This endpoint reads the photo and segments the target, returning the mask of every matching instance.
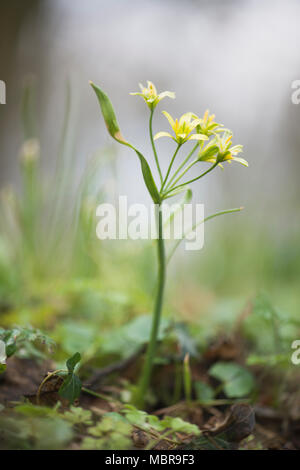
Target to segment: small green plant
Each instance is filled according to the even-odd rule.
[[[46,352],[52,352],[55,345],[55,342],[49,337],[43,333],[38,329],[29,326],[26,328],[16,326],[10,329],[4,329],[0,328],[0,365],[5,364],[5,360],[15,354],[19,357],[24,358],[34,358],[40,360],[46,359],[47,357]],[[45,348],[45,351],[41,350]]]
[[[72,405],[75,400],[79,398],[82,387],[81,381],[75,372],[76,367],[81,359],[81,355],[77,352],[70,358],[66,362],[67,370],[63,369],[58,369],[48,374],[41,383],[38,390],[37,395],[37,402],[40,403],[40,396],[43,388],[46,382],[52,377],[56,375],[60,375],[64,378],[63,382],[58,392],[61,397],[68,400]]]
[[[148,191],[153,201],[157,206],[157,229],[158,233],[157,246],[158,268],[158,284],[153,314],[152,327],[145,360],[134,401],[139,407],[143,405],[148,390],[156,349],[157,339],[162,311],[164,291],[166,276],[166,257],[163,232],[162,202],[185,191],[190,195],[189,185],[197,181],[225,162],[236,161],[248,167],[247,161],[237,156],[242,152],[242,145],[232,145],[232,132],[225,128],[220,124],[214,121],[214,115],[210,115],[207,110],[201,118],[191,112],[184,113],[179,119],[174,120],[168,112],[163,112],[171,127],[173,134],[162,131],[153,136],[153,118],[155,109],[162,99],[167,97],[174,99],[176,94],[169,91],[158,93],[153,83],[148,81],[147,87],[140,85],[141,91],[131,94],[142,96],[150,111],[149,126],[149,133],[156,166],[159,177],[159,186],[155,181],[148,161],[141,152],[125,139],[120,130],[112,104],[108,97],[98,86],[90,82],[98,98],[103,116],[109,133],[117,142],[134,150],[140,161],[143,178]],[[162,137],[170,137],[176,144],[175,150],[170,160],[164,177],[162,172],[155,141]],[[189,142],[195,142],[195,144],[173,174],[171,173],[180,149]],[[193,167],[200,167],[204,163],[210,163],[210,168],[185,182],[183,178]],[[216,216],[242,210],[239,208],[218,212],[197,223],[202,223]]]

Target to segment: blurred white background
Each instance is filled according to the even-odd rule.
[[[24,14],[14,35],[14,49],[7,53],[7,64],[1,60],[0,78],[7,80],[7,105],[0,107],[1,133],[1,185],[16,179],[17,157],[22,140],[20,105],[23,81],[27,75],[36,76],[38,114],[43,156],[50,169],[59,144],[66,99],[66,85],[69,77],[72,91],[72,115],[74,147],[73,159],[79,170],[96,150],[110,143],[96,99],[88,84],[90,79],[104,88],[112,99],[123,134],[153,161],[147,132],[148,111],[141,98],[129,96],[129,92],[138,90],[138,82],[154,81],[160,91],[169,90],[176,92],[177,101],[165,100],[160,104],[155,120],[154,130],[167,130],[168,124],[160,111],[166,108],[175,116],[190,110],[201,116],[207,107],[216,114],[216,119],[234,131],[234,142],[244,144],[244,157],[250,162],[248,170],[237,164],[217,171],[195,188],[196,200],[206,204],[207,210],[244,205],[248,208],[245,215],[256,223],[265,221],[275,229],[292,230],[297,223],[299,188],[299,139],[300,107],[291,103],[291,81],[300,78],[300,30],[299,26],[300,2],[293,0],[288,2],[269,0],[159,0],[113,0],[109,2],[102,0],[36,0],[31,9]],[[127,194],[133,202],[147,199],[136,156],[127,149],[120,148],[118,163],[119,194]],[[161,138],[157,145],[163,161],[167,162],[175,144]],[[5,49],[9,45],[5,30],[1,29],[1,52],[3,60]]]

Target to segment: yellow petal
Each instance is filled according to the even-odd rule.
[[[195,119],[190,125],[190,131],[194,130],[194,128],[201,124],[202,120],[201,122],[201,119]]]
[[[160,101],[166,97],[168,97],[172,99],[175,99],[175,93],[173,92],[166,91],[161,93],[158,96],[158,100]]]
[[[156,95],[157,95],[157,91],[155,86],[151,81],[147,81],[147,85],[149,90],[150,90]]]
[[[166,111],[161,112],[164,114],[172,128],[176,127],[175,126],[175,123],[173,117],[172,119],[171,115]]]
[[[154,136],[154,140],[158,140],[156,139],[163,137],[168,137],[173,138],[173,137],[170,133],[162,131],[160,132],[159,132]]]
[[[245,159],[237,157],[234,157],[231,159],[240,163],[244,166],[247,167],[249,166],[247,161]]]
[[[204,140],[208,140],[208,137],[202,134],[193,134],[187,139],[190,140],[199,140],[197,141]]]
[[[193,116],[193,113],[192,112],[188,112],[184,114],[180,117],[179,122],[179,126],[181,126],[185,123],[190,123],[191,120]]]

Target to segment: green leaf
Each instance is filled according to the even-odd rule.
[[[243,397],[250,394],[254,388],[255,383],[252,374],[246,369],[238,364],[231,362],[218,362],[211,367],[208,374],[224,383],[224,391],[228,397]]]
[[[35,358],[40,359],[46,358],[46,355],[36,347],[38,343],[39,344],[47,347],[47,349],[51,352],[55,344],[53,340],[44,334],[40,330],[30,327],[25,328],[19,327],[15,327],[8,330],[0,329],[0,340],[3,340],[6,345],[6,353],[7,357],[9,357],[16,353],[21,357],[26,358]]]
[[[143,428],[147,430],[151,428],[159,432],[162,432],[170,428],[176,432],[181,432],[189,434],[199,435],[201,430],[195,425],[185,421],[178,417],[176,418],[167,416],[161,421],[156,415],[150,415],[145,412],[138,409],[132,405],[125,405],[122,411],[128,421],[132,424]]]
[[[13,416],[6,416],[4,415],[0,417],[1,441],[1,446],[6,449],[35,450],[59,450],[67,447],[73,436],[72,426],[63,419],[58,417],[36,416],[31,416],[29,420],[27,416],[19,415]]]
[[[86,410],[80,407],[76,407],[70,406],[70,411],[66,411],[63,416],[63,418],[74,425],[82,424],[88,426],[92,425],[93,424],[92,417],[92,413],[90,410]]]
[[[200,381],[195,381],[194,386],[195,390],[197,399],[203,402],[213,400],[215,393],[212,387],[204,382]]]
[[[143,344],[148,342],[151,331],[152,321],[152,316],[145,314],[135,318],[129,323],[125,326],[122,333],[126,340],[139,344]],[[158,338],[159,341],[163,340],[166,336],[167,330],[170,325],[170,321],[164,317],[161,322],[159,327]]]
[[[127,420],[132,424],[137,425],[142,427],[145,426],[147,427],[147,413],[138,409],[132,405],[125,405],[123,410],[122,410]]]
[[[173,327],[173,333],[178,343],[183,355],[187,353],[192,357],[197,357],[198,355],[197,346],[195,340],[191,335],[189,329],[188,331],[187,325],[182,322],[178,322],[180,323],[176,323]]]
[[[146,186],[151,196],[153,201],[155,204],[159,204],[161,200],[159,192],[154,181],[153,176],[147,161],[143,155],[135,148],[131,145],[129,144],[125,144],[134,149],[140,160],[141,167],[144,180]]]
[[[79,398],[81,390],[82,385],[81,381],[78,376],[72,373],[70,373],[64,381],[62,385],[59,390],[59,395],[64,398],[68,400],[72,405],[76,399]]]
[[[17,350],[17,346],[15,342],[13,343],[7,344],[6,349],[7,357],[11,357]]]
[[[106,94],[97,86],[91,82],[90,83],[98,98],[103,116],[105,122],[107,127],[108,131],[112,137],[120,143],[129,147],[133,149],[136,153],[139,158],[141,166],[143,176],[145,184],[155,204],[160,204],[160,195],[153,178],[153,176],[147,161],[143,155],[137,149],[124,139],[121,133],[112,104],[110,100]]]
[[[170,428],[174,430],[174,432],[181,432],[189,434],[198,435],[201,433],[198,427],[198,426],[195,425],[185,421],[179,417],[174,418],[172,417],[165,417],[161,422],[165,429]]]
[[[51,408],[46,406],[40,406],[34,405],[31,403],[24,403],[19,405],[15,406],[14,410],[19,413],[25,416],[34,417],[55,417],[60,416],[58,412],[55,408]]]
[[[59,395],[64,398],[70,401],[71,405],[80,395],[82,384],[80,378],[74,374],[74,370],[76,366],[81,360],[81,355],[77,352],[70,358],[66,362],[68,370],[68,374],[64,381],[59,390]]]
[[[92,82],[90,83],[96,94],[99,101],[104,120],[107,127],[108,131],[112,137],[116,140],[121,143],[126,143],[121,133],[114,110],[111,102],[107,95],[97,86]]]
[[[117,431],[119,434],[128,435],[132,432],[132,425],[126,421],[120,420],[116,420],[116,418],[110,416],[107,414],[102,417],[101,421],[97,423],[97,425],[89,429],[88,433],[96,437],[100,437],[110,432]]]
[[[66,363],[69,373],[73,373],[76,366],[80,361],[81,360],[81,356],[79,352],[77,352],[70,358],[66,361]]]

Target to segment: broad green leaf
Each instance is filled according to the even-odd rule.
[[[116,423],[120,421],[125,422],[127,422],[126,418],[119,413],[117,412],[109,412],[105,414],[104,413],[103,417],[108,417],[115,421]]]
[[[120,434],[126,435],[130,435],[132,429],[132,425],[128,421],[116,420],[115,417],[111,417],[108,415],[104,415],[101,420],[97,425],[89,429],[88,433],[96,437],[100,437],[110,432],[116,431]]]
[[[141,315],[135,318],[129,323],[124,327],[123,334],[126,339],[130,341],[135,342],[138,344],[143,344],[148,342],[151,331],[152,323],[152,315]],[[167,330],[170,325],[170,321],[164,317],[160,324],[158,335],[158,340],[162,340],[165,338]]]
[[[197,399],[203,402],[212,400],[214,397],[215,393],[212,387],[204,382],[200,381],[196,381],[194,384],[195,391]]]
[[[83,424],[87,426],[89,426],[93,424],[92,417],[92,413],[90,410],[86,410],[80,407],[78,407],[70,406],[70,411],[66,411],[63,416],[64,420],[65,419],[74,425]]]
[[[18,405],[13,409],[17,412],[25,416],[34,417],[59,417],[59,413],[58,412],[55,408],[51,408],[46,406],[40,406],[34,405],[31,403],[25,403],[23,404]]]
[[[254,388],[255,383],[252,374],[246,369],[240,365],[232,362],[218,362],[211,367],[208,374],[224,383],[224,391],[228,397],[243,397],[250,394]]]
[[[60,396],[70,401],[71,405],[80,395],[82,384],[78,376],[74,374],[74,370],[76,366],[81,360],[81,355],[77,352],[70,358],[66,362],[67,367],[68,371],[68,374],[60,388],[59,391]]]
[[[81,390],[82,384],[79,378],[79,377],[72,373],[69,373],[67,377],[64,381],[62,385],[59,390],[59,395],[64,398],[68,400],[72,405],[76,399],[79,398]]]
[[[166,430],[171,428],[175,432],[183,432],[189,434],[199,435],[200,431],[197,426],[187,422],[178,417],[176,418],[167,416],[161,421],[156,415],[150,415],[143,411],[139,410],[132,405],[125,405],[122,411],[129,422],[140,427],[144,428],[145,430],[151,428],[157,431],[162,432]]]
[[[162,425],[163,425],[165,429],[170,428],[174,430],[174,432],[181,432],[189,434],[198,435],[201,433],[199,428],[195,425],[185,421],[179,417],[174,418],[172,417],[165,417],[162,421]]]
[[[197,357],[198,355],[197,346],[195,340],[190,333],[189,329],[188,329],[186,324],[182,322],[180,322],[175,324],[173,328],[174,334],[179,345],[181,351],[183,355],[187,354],[187,353],[192,357]]]
[[[125,405],[123,410],[122,410],[126,418],[130,423],[135,425],[147,427],[147,413],[138,409],[132,405]]]
[[[2,448],[15,450],[16,448],[22,450],[58,450],[66,448],[73,437],[72,425],[60,417],[32,416],[31,417],[18,415],[13,417],[4,415],[0,417],[1,441]]]
[[[17,345],[14,341],[13,343],[7,344],[6,348],[7,356],[7,357],[11,357],[17,350]]]

